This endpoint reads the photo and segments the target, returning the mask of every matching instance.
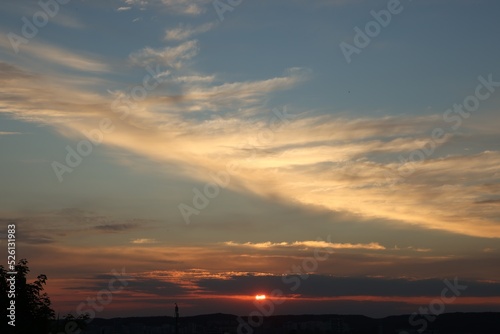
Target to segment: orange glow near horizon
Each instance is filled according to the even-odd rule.
[[[257,300],[264,300],[266,299],[266,295],[256,295],[255,298]]]

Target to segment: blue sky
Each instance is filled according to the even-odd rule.
[[[385,11],[395,1],[281,1],[242,1],[220,17],[211,1],[162,0],[72,1],[66,4],[62,0],[49,18],[36,1],[5,1],[0,16],[0,142],[2,189],[0,216],[3,225],[17,221],[21,255],[31,261],[34,272],[45,271],[50,278],[49,288],[57,308],[70,311],[94,288],[102,274],[123,266],[136,283],[145,278],[179,287],[178,276],[190,282],[190,288],[166,296],[135,283],[121,302],[109,306],[101,316],[140,314],[129,301],[141,296],[146,309],[160,315],[158,300],[184,300],[190,314],[209,312],[203,301],[218,294],[236,301],[241,312],[251,309],[240,293],[211,290],[201,282],[238,279],[239,275],[278,277],[296,262],[311,255],[317,239],[332,241],[321,245],[335,252],[314,274],[332,278],[351,277],[353,286],[365,278],[423,280],[459,277],[474,284],[487,281],[491,299],[469,289],[469,296],[451,307],[462,310],[499,309],[499,271],[491,266],[499,259],[499,115],[500,95],[498,2],[482,0],[401,1],[398,12],[348,63],[340,46],[342,42],[355,45],[356,26],[363,30],[374,18],[370,11]],[[350,300],[363,314],[411,313],[422,298],[396,305],[381,299],[379,312],[360,302],[354,294]],[[289,311],[297,312],[316,296],[298,292]],[[25,21],[32,23],[46,15],[35,36],[26,35]],[[83,276],[90,281],[78,296],[68,296],[66,291],[82,284]],[[453,112],[453,106],[476,101],[472,111]],[[78,154],[76,167],[67,163],[68,148]],[[220,311],[233,310],[225,298]],[[323,310],[340,306],[333,299]],[[107,254],[93,265],[95,254]],[[97,136],[92,143],[85,135],[90,132]],[[440,292],[428,291],[424,299]],[[143,262],[135,254],[145,254]]]

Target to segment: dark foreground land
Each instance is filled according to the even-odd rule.
[[[407,315],[393,316],[380,319],[376,319],[357,315],[290,315],[250,318],[224,314],[214,314],[180,318],[178,325],[178,334],[293,334],[333,333],[400,334],[487,334],[500,334],[500,313],[449,313],[436,316],[425,316],[411,317]],[[87,329],[80,333],[88,334],[175,334],[175,319],[171,317],[138,317],[136,318],[95,319],[89,323]]]

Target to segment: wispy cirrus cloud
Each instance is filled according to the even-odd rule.
[[[146,66],[155,63],[164,65],[169,67],[178,68],[182,67],[184,61],[188,60],[196,56],[199,50],[198,45],[196,40],[191,40],[174,47],[168,47],[157,49],[147,47],[133,53],[129,56],[129,60],[134,64],[140,66]]]
[[[9,135],[18,135],[22,133],[20,132],[14,132],[4,131],[0,131],[0,136]]]
[[[179,41],[188,39],[195,35],[199,34],[204,33],[214,28],[218,24],[215,22],[209,22],[204,24],[194,27],[190,25],[179,24],[176,28],[168,29],[166,30],[164,39],[168,41]]]
[[[205,12],[207,4],[208,4],[212,1],[206,0],[123,0],[128,5],[137,6],[143,9],[149,6],[162,7],[171,12],[178,14],[190,16],[197,16]]]
[[[55,23],[63,27],[75,29],[82,29],[86,27],[85,24],[75,17],[66,13],[59,11],[51,20]]]
[[[320,206],[333,211],[346,211],[365,217],[380,218],[429,229],[438,229],[456,233],[490,238],[500,237],[500,225],[496,216],[495,187],[500,156],[498,152],[493,151],[445,156],[438,153],[419,165],[415,173],[404,177],[404,181],[385,187],[392,177],[397,177],[402,166],[397,157],[423,146],[429,139],[428,133],[441,121],[437,116],[368,118],[351,119],[337,116],[318,116],[306,113],[290,118],[288,123],[275,132],[271,141],[259,141],[258,134],[269,129],[268,120],[259,104],[275,92],[291,89],[307,79],[307,71],[292,70],[280,77],[244,82],[213,84],[210,79],[200,84],[188,85],[178,81],[173,76],[167,83],[183,85],[181,94],[173,95],[167,90],[160,89],[137,104],[126,123],[122,122],[105,144],[123,148],[161,162],[175,163],[179,174],[202,181],[209,173],[223,170],[228,162],[244,162],[233,176],[237,182],[229,184],[233,190],[252,193],[265,197],[273,195],[303,206]],[[50,124],[73,136],[93,126],[102,117],[118,118],[109,108],[110,98],[89,93],[78,87],[65,86],[65,96],[41,83],[44,78],[5,64],[3,70],[11,74],[6,80],[16,80],[23,89],[4,84],[1,89],[5,97],[0,109],[16,117]],[[447,135],[435,148],[436,152],[453,137],[455,142],[467,140],[457,135]],[[171,64],[179,61],[176,55],[185,55],[176,51],[167,57]],[[202,121],[189,116],[190,112],[206,115],[207,119]],[[154,124],[155,128],[134,126],[134,124]],[[224,113],[224,118],[209,118],[215,113]],[[243,148],[251,142],[251,152]],[[474,182],[457,182],[457,180],[477,180]],[[71,122],[78,117],[79,122]]]
[[[203,83],[210,83],[214,81],[215,79],[215,75],[210,75],[206,76],[200,75],[191,75],[187,76],[183,76],[175,77],[175,81],[182,83],[192,84]]]
[[[111,71],[111,68],[104,62],[98,59],[98,57],[93,55],[85,55],[46,43],[41,43],[36,41],[32,41],[22,46],[31,57],[48,63],[52,66],[60,66],[84,72],[97,73],[103,73]],[[8,41],[0,38],[0,48],[10,49],[11,47]]]
[[[380,218],[429,229],[440,229],[454,233],[485,237],[500,237],[500,225],[495,215],[498,206],[494,201],[496,178],[500,157],[499,153],[494,151],[450,156],[433,155],[418,166],[417,172],[404,178],[404,182],[393,184],[391,188],[386,187],[387,177],[397,176],[401,167],[398,156],[419,147],[428,140],[428,132],[436,121],[436,117],[394,117],[354,120],[332,116],[317,116],[305,114],[290,119],[289,123],[274,134],[272,141],[259,141],[257,135],[269,128],[268,119],[263,116],[264,110],[255,106],[274,92],[293,88],[305,79],[296,71],[291,75],[257,81],[185,86],[180,95],[173,95],[161,90],[140,102],[126,123],[122,122],[105,144],[123,148],[161,162],[175,163],[179,174],[203,181],[209,173],[224,170],[227,162],[244,162],[233,176],[238,181],[229,185],[232,189],[265,197],[273,195],[306,206],[320,206],[333,211],[347,211],[366,217]],[[92,126],[102,117],[118,117],[109,108],[109,99],[104,96],[85,96],[88,92],[66,86],[64,96],[39,83],[44,77],[29,80],[26,73],[4,65],[4,70],[18,75],[9,77],[10,82],[17,80],[24,89],[14,89],[12,85],[5,85],[0,89],[6,97],[0,106],[0,110],[20,118],[52,124],[74,136]],[[214,112],[224,112],[226,117],[201,121],[187,115],[194,112],[209,115]],[[137,128],[134,124],[155,124],[156,128]],[[250,151],[243,149],[249,141],[253,143]],[[477,180],[474,182],[457,182],[457,180]],[[253,110],[249,119],[246,108]],[[434,149],[446,143],[447,138]],[[77,116],[80,122],[72,122]],[[89,99],[95,102],[89,105]]]

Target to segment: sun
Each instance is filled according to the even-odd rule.
[[[266,296],[264,295],[256,295],[255,298],[257,300],[265,300],[266,298]]]

